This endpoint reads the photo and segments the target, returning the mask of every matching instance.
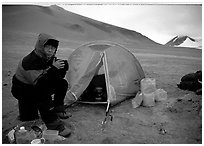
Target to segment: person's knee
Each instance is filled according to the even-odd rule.
[[[59,86],[67,90],[68,88],[68,83],[65,79],[61,79],[59,83]]]

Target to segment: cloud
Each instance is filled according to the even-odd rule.
[[[201,37],[202,33],[202,5],[195,5],[189,4],[187,5],[181,4],[163,5],[165,4],[143,5],[136,4],[128,5],[115,5],[58,5],[63,7],[67,10],[88,17],[107,23],[122,27],[129,29],[134,30],[145,35],[155,41],[160,43],[164,43],[168,41],[176,35],[189,35],[192,37]],[[164,40],[167,39],[169,40]]]
[[[133,24],[135,24],[135,30],[136,30],[144,34],[145,34],[154,40],[155,35],[156,36],[167,36],[171,37],[169,39],[176,35],[189,35],[193,37],[198,37],[202,35],[202,9],[200,6],[196,5],[192,6],[193,5],[161,5],[147,6],[149,5],[145,6],[142,13],[140,13],[140,16],[136,15]],[[161,39],[165,39],[163,38],[161,37]]]

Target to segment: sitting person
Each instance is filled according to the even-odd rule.
[[[47,128],[53,130],[58,130],[60,135],[65,137],[71,134],[71,130],[65,126],[63,122],[59,119],[65,119],[70,117],[71,115],[65,111],[64,103],[64,99],[68,88],[68,82],[64,78],[67,71],[69,67],[67,61],[65,60],[56,59],[55,55],[60,42],[50,35],[41,33],[38,37],[34,50],[29,54],[22,59],[18,65],[16,72],[12,80],[12,87],[11,91],[14,97],[18,100],[19,106],[19,116],[21,121],[27,121],[34,120],[39,118],[38,111],[39,110],[40,115]]]

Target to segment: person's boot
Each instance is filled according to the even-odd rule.
[[[58,130],[59,131],[59,135],[65,137],[69,137],[71,133],[71,130],[65,126],[63,122],[60,120],[58,119],[53,122],[49,123],[46,124],[47,129],[52,130]]]
[[[64,128],[65,129],[61,131],[60,130],[59,135],[65,137],[69,137],[71,134],[71,129],[69,129],[69,128],[65,126]]]
[[[67,112],[60,112],[56,113],[59,118],[62,119],[66,119],[72,116],[72,114]]]

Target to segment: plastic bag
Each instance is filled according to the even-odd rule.
[[[143,93],[143,106],[147,106],[148,107],[156,105],[155,104],[155,92],[151,92],[153,93]]]
[[[156,80],[153,78],[145,78],[141,80],[141,92],[144,93],[148,94],[153,92],[156,91]]]
[[[165,90],[161,89],[157,89],[155,92],[155,100],[158,101],[163,101],[167,99],[167,92]]]
[[[17,144],[30,144],[31,141],[36,138],[36,135],[34,131],[33,130],[29,131],[28,129],[27,131],[23,125],[22,127],[19,128],[21,129],[16,130],[14,134],[15,140]]]
[[[9,141],[11,144],[15,142],[15,136],[14,138],[15,129],[11,129],[13,130],[10,130],[8,134],[7,134]]]
[[[132,99],[132,104],[133,108],[136,108],[140,106],[143,100],[143,94],[140,92],[138,92],[136,96],[134,96],[136,97]]]

